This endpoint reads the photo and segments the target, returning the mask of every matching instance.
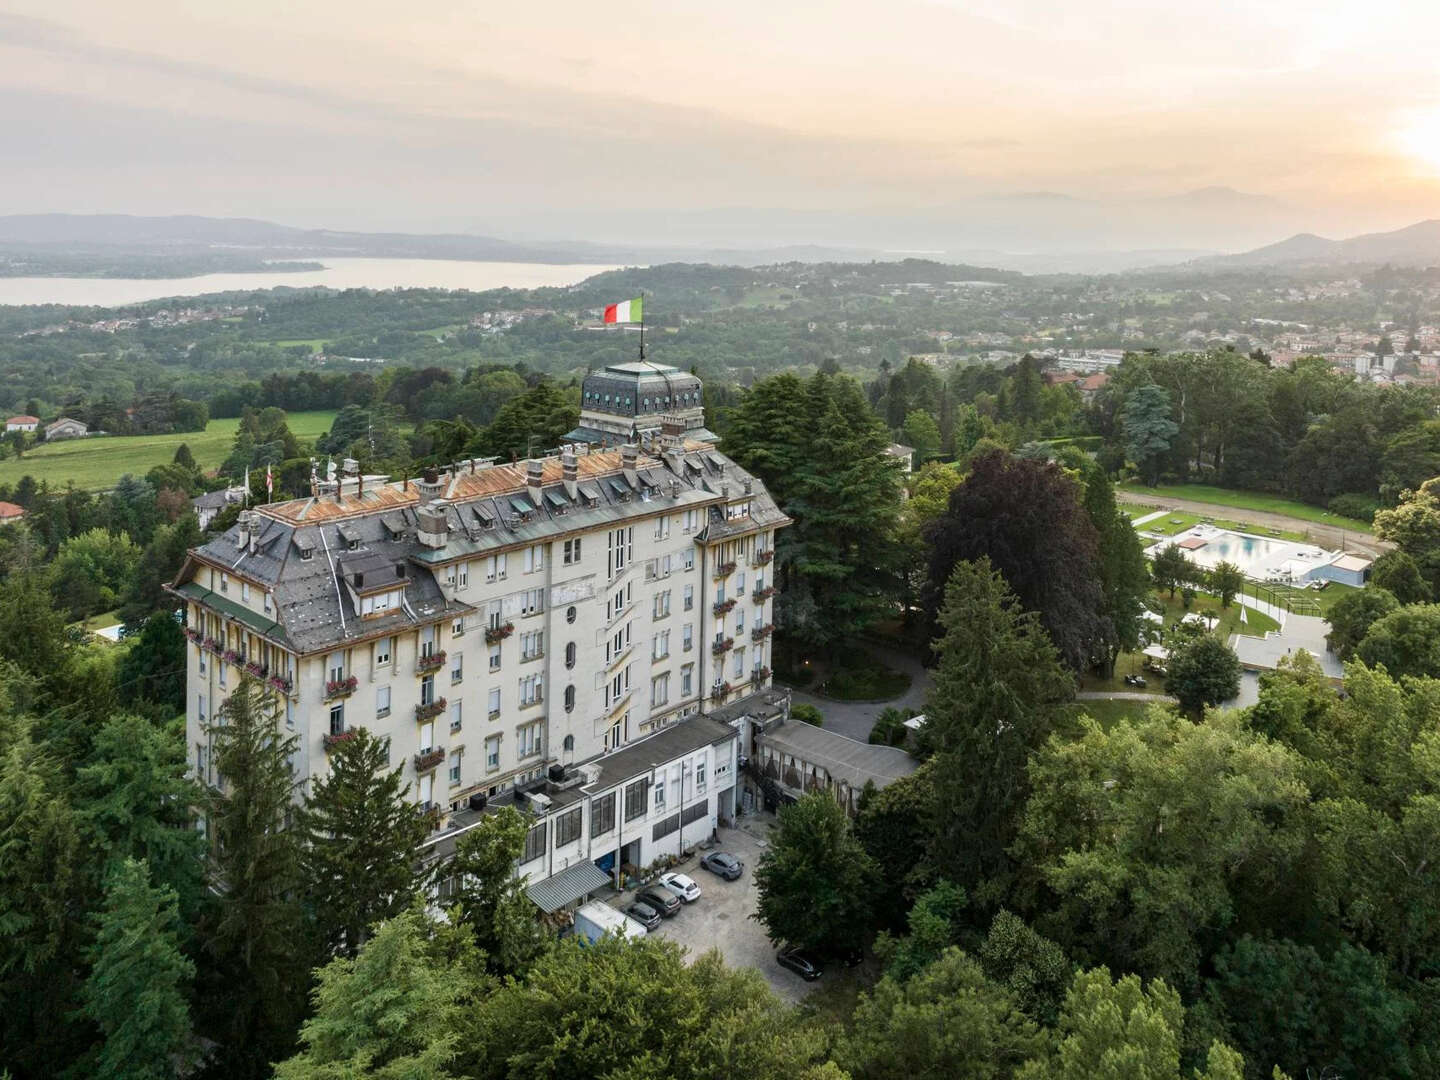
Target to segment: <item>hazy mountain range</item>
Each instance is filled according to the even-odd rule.
[[[1341,240],[1333,240],[1311,233],[1299,233],[1285,240],[1242,253],[1204,258],[1196,261],[1196,265],[1215,268],[1352,264],[1386,264],[1413,266],[1440,265],[1440,219],[1430,219],[1393,231],[1364,234]]]

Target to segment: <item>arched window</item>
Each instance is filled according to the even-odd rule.
[[[567,713],[573,711],[575,706],[576,694],[574,684],[566,686],[564,693],[564,708]],[[566,749],[572,749],[572,745],[567,745]],[[570,742],[571,737],[567,736],[567,743]]]
[[[563,742],[563,750],[568,753],[574,751],[574,738],[573,734],[567,734]]]
[[[571,642],[566,645],[565,654],[565,665],[567,669],[572,668],[576,665],[577,651],[576,643]]]
[[[571,605],[567,610],[566,615],[566,622],[572,624],[575,622],[577,615],[577,608]]]

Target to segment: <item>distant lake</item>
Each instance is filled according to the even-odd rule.
[[[187,278],[161,279],[34,277],[0,278],[0,305],[46,304],[118,306],[158,299],[227,291],[265,289],[279,286],[386,289],[393,287],[438,288],[482,291],[504,287],[525,288],[572,285],[586,278],[619,267],[587,264],[553,264],[381,258],[316,258],[326,269],[310,271],[205,274]]]

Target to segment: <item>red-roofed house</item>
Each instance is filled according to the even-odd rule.
[[[18,521],[26,514],[25,508],[13,503],[5,501],[0,501],[0,525],[6,524]]]
[[[1109,382],[1109,373],[1101,372],[1087,376],[1077,384],[1083,398],[1088,401]]]
[[[41,421],[36,416],[20,415],[6,419],[6,432],[19,431],[34,432],[38,427]]]

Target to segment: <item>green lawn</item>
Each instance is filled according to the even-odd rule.
[[[1173,536],[1203,522],[1225,529],[1266,537],[1302,542],[1309,540],[1307,533],[1267,527],[1244,521],[1219,518],[1211,518],[1183,511],[1171,511],[1160,517],[1147,522],[1139,527],[1142,531],[1164,536]]]
[[[13,485],[26,474],[59,490],[70,484],[85,490],[107,490],[125,473],[142,476],[154,466],[170,462],[178,446],[186,443],[198,464],[207,471],[216,468],[229,454],[239,422],[236,418],[212,420],[204,432],[122,437],[101,436],[43,445],[26,453],[23,459],[7,458],[0,462],[0,483]],[[288,418],[291,431],[301,440],[312,440],[328,430],[336,414],[332,411],[292,412]]]
[[[1173,709],[1174,706],[1159,702],[1140,701],[1121,699],[1089,699],[1076,702],[1073,707],[1077,715],[1087,715],[1098,721],[1107,731],[1119,721],[1137,719],[1152,707]],[[1163,679],[1152,678],[1150,686],[1145,692],[1163,692]]]
[[[287,347],[304,346],[309,347],[312,353],[320,352],[327,339],[289,339],[285,340],[274,341],[270,343],[279,347]]]
[[[1368,533],[1371,527],[1368,523],[1335,514],[1318,507],[1268,494],[1227,489],[1210,485],[1190,484],[1148,487],[1133,482],[1120,485],[1123,490],[1162,500],[1166,498],[1185,499],[1228,506],[1243,510],[1274,513],[1354,531]]]

